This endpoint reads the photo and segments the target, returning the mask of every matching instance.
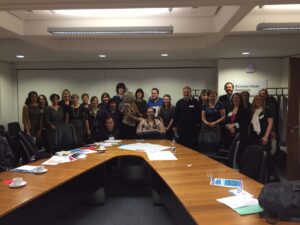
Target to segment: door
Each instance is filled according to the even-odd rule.
[[[289,78],[288,113],[288,134],[287,157],[287,175],[288,179],[300,179],[300,134],[299,130],[300,112],[300,96],[299,92],[300,82],[300,58],[290,58],[290,71]]]

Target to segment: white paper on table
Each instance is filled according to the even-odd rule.
[[[122,141],[122,140],[108,139],[109,140],[105,140],[104,143],[118,143]]]
[[[20,172],[32,172],[39,166],[24,165],[19,167],[18,167],[11,170],[11,171]]]
[[[136,144],[132,144],[124,145],[119,147],[120,149],[129,150],[139,151],[152,152],[152,153],[162,151],[169,148],[169,146],[164,146],[155,144],[145,143],[134,143]]]
[[[161,151],[159,152],[152,153],[150,152],[146,152],[148,157],[150,161],[161,160],[177,160],[177,159],[173,153],[169,151]]]
[[[60,163],[64,163],[74,161],[74,159],[71,160],[69,156],[54,156],[56,155],[53,156],[48,160],[42,163],[44,165],[56,165]]]
[[[247,206],[256,205],[258,204],[258,200],[254,198],[250,197],[242,196],[232,196],[228,197],[222,198],[216,200],[218,201],[230,207],[230,208],[234,209]]]

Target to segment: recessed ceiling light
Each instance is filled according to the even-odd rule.
[[[104,54],[100,54],[100,55],[97,56],[101,58],[106,58],[108,56]]]
[[[240,54],[245,55],[250,55],[252,53],[248,52],[243,52]]]
[[[19,58],[22,59],[26,57],[23,55],[18,54],[17,56],[16,54],[16,58]]]
[[[165,57],[170,56],[166,53],[161,54],[162,57]]]

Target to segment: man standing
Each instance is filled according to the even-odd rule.
[[[152,88],[151,92],[151,96],[148,101],[147,103],[147,107],[150,107],[155,109],[155,115],[153,116],[158,117],[159,109],[160,107],[163,103],[163,99],[159,97],[159,92],[158,88]]]
[[[191,90],[190,86],[185,86],[183,89],[182,94],[183,92],[183,98],[179,100],[176,104],[174,115],[174,124],[177,130],[178,136],[178,143],[184,145],[193,149],[197,149],[197,125],[200,121],[200,103],[192,97]]]
[[[227,94],[220,96],[219,101],[223,103],[225,110],[226,116],[230,109],[231,101],[231,97],[233,93],[234,88],[234,84],[230,82],[226,82],[224,86],[224,91],[225,89],[226,93]]]

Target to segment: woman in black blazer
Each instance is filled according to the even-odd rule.
[[[245,145],[247,141],[248,137],[248,129],[250,122],[250,115],[246,113],[246,110],[243,105],[243,101],[241,96],[239,93],[235,93],[232,97],[231,102],[231,107],[230,107],[225,119],[226,128],[225,147],[225,148],[229,148],[231,144],[233,139],[237,133],[240,133],[240,140],[241,140],[240,144],[242,143]]]

